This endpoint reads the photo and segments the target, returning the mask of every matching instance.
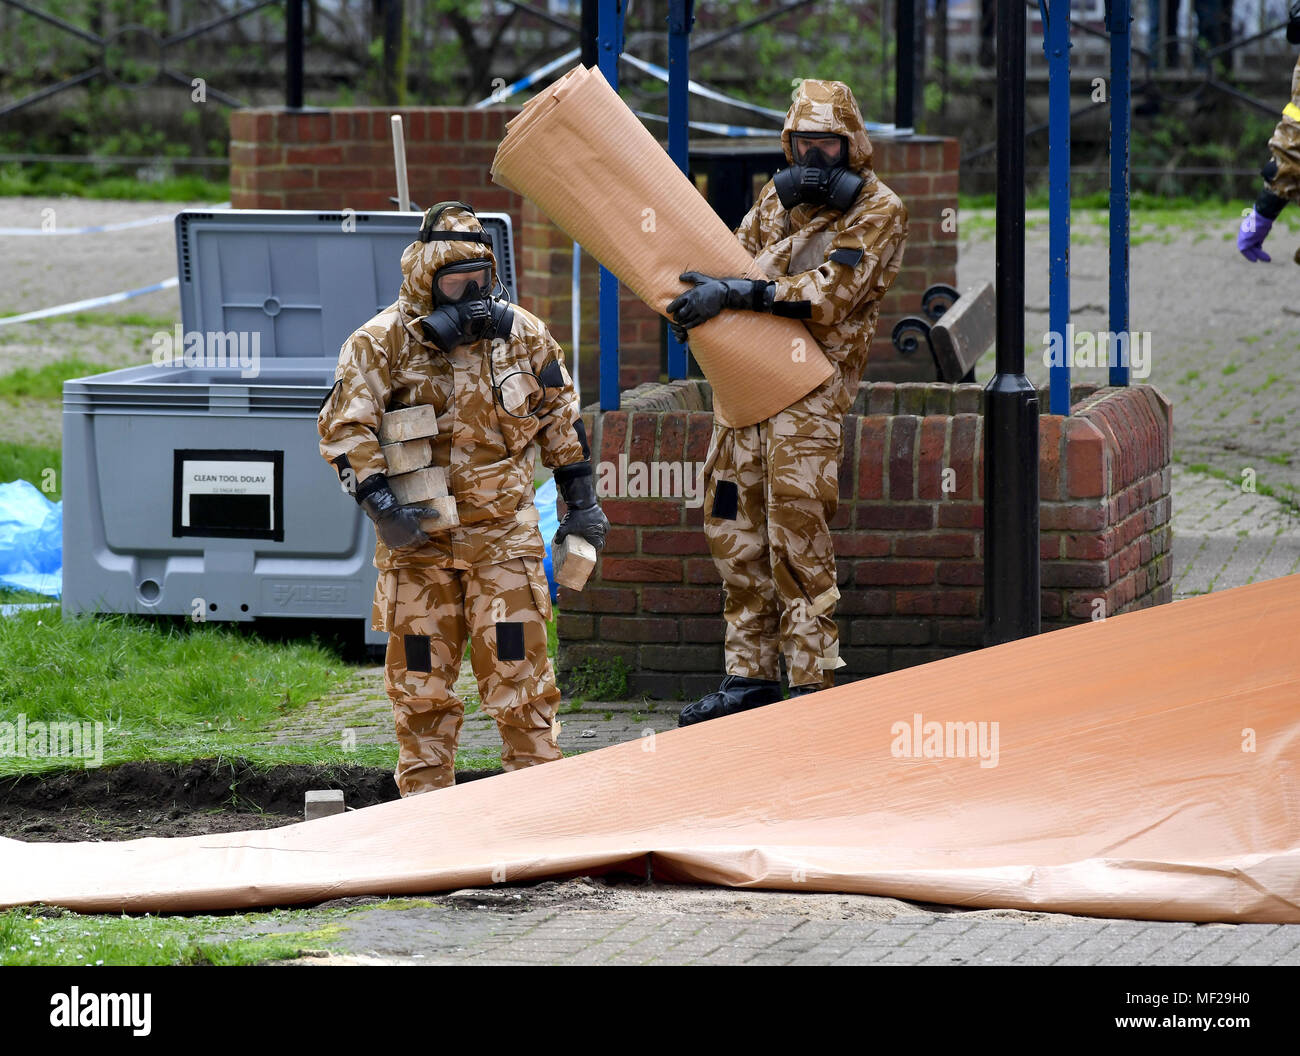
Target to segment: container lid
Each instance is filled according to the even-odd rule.
[[[358,326],[397,300],[402,280],[400,261],[402,252],[417,237],[423,214],[416,212],[336,212],[237,209],[211,211],[181,211],[175,218],[182,327],[186,333],[260,335],[259,353],[264,357],[333,357]],[[508,213],[481,213],[477,215],[490,239],[510,300],[517,301],[512,230]]]

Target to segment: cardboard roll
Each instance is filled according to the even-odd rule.
[[[526,102],[519,114],[509,120],[491,170],[493,181],[526,197],[657,313],[665,315],[666,305],[688,287],[678,276],[689,269],[720,277],[771,278],[746,251],[700,193],[598,71],[579,65]],[[823,383],[834,369],[808,330],[797,320],[757,312],[729,311],[691,330],[690,348],[712,388],[714,412],[723,423],[740,428],[771,417]]]
[[[433,408],[427,404],[385,412],[380,421],[379,438],[381,445],[392,444],[437,435],[438,431],[437,415]]]

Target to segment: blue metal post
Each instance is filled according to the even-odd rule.
[[[616,277],[602,266],[599,273],[600,404],[602,410],[617,410],[620,406],[619,366],[619,289]],[[617,92],[619,80],[619,61],[624,41],[623,26],[624,10],[622,0],[599,0],[598,17],[598,67],[606,80]]]
[[[668,153],[681,170],[689,178],[689,135],[688,118],[689,96],[689,37],[694,18],[693,12],[694,0],[669,0],[668,24],[669,28],[668,46],[669,68],[668,109]],[[670,380],[685,378],[687,374],[687,347],[677,340],[669,328],[667,342],[668,376]]]
[[[1070,81],[1070,33],[1069,0],[1040,0],[1044,29],[1044,47],[1049,69],[1049,327],[1059,342],[1057,346],[1064,354],[1061,364],[1053,364],[1049,369],[1050,413],[1060,415],[1070,414],[1070,350],[1067,341],[1070,312],[1069,261],[1070,243],[1070,170],[1071,148]]]
[[[1107,28],[1110,35],[1111,63],[1110,107],[1110,189],[1109,212],[1110,225],[1109,246],[1109,329],[1112,336],[1109,385],[1128,386],[1130,371],[1127,361],[1128,337],[1129,321],[1129,153],[1131,110],[1131,0],[1107,0]],[[1126,354],[1122,363],[1116,357],[1116,342],[1121,342]]]

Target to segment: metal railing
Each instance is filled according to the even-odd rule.
[[[0,107],[0,117],[8,116],[75,87],[101,79],[132,89],[149,88],[165,79],[191,90],[195,79],[168,65],[168,51],[179,45],[266,8],[279,5],[286,0],[257,0],[247,6],[174,34],[165,35],[150,27],[135,23],[125,24],[102,36],[35,7],[21,0],[0,0],[2,5],[22,12],[98,49],[98,61],[85,69],[52,85],[48,85]],[[116,67],[111,52],[128,41],[145,47],[153,55],[153,74],[147,79],[126,78]],[[238,107],[246,105],[243,101],[215,87],[205,85],[206,95],[228,106]],[[288,9],[298,8],[298,52],[301,56],[301,0],[287,0]],[[298,99],[301,106],[301,65],[298,67]]]

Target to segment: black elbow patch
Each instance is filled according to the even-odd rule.
[[[807,300],[793,301],[778,301],[773,302],[772,311],[773,315],[797,319],[804,319],[811,318],[812,310],[811,302]]]
[[[1260,169],[1260,174],[1266,181],[1271,183],[1277,176],[1279,166],[1276,158],[1272,158]]]
[[[538,377],[544,388],[562,388],[565,384],[564,372],[558,360],[551,360],[543,369]]]
[[[851,267],[856,267],[862,260],[865,252],[860,248],[840,248],[835,250],[829,255],[828,259],[833,262],[847,265]]]
[[[580,444],[584,460],[590,461],[591,455],[584,421],[579,417],[574,423],[573,428]]]
[[[501,621],[496,623],[497,649],[498,660],[502,662],[510,662],[521,661],[525,659],[524,639],[524,624],[516,621]]]

